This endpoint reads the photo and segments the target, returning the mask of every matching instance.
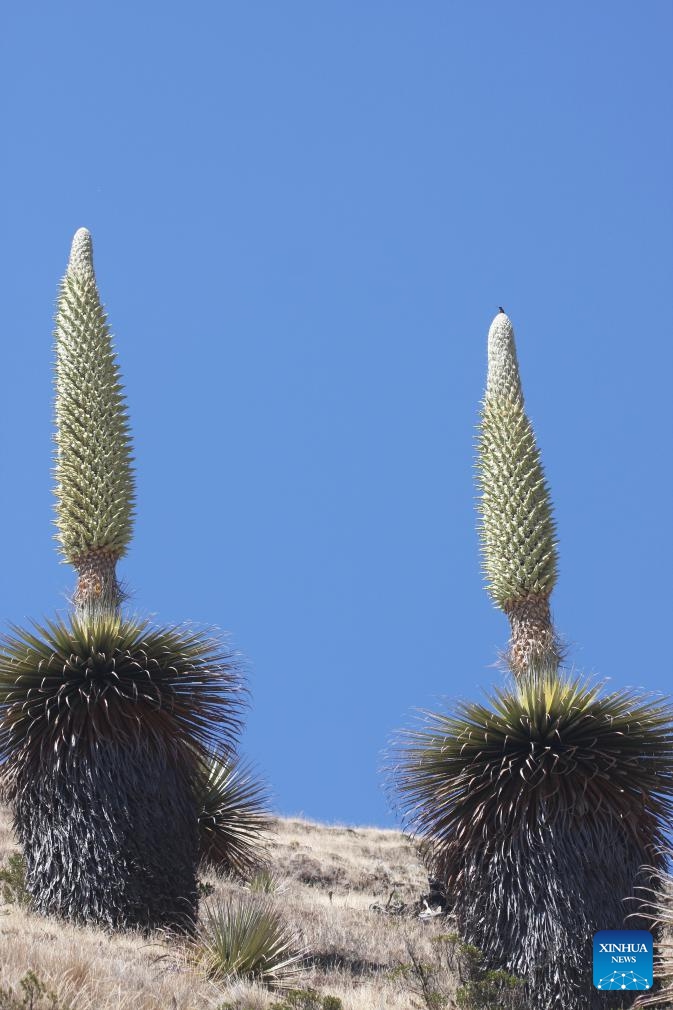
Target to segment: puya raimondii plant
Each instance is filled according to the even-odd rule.
[[[627,915],[639,912],[638,887],[647,882],[640,869],[646,864],[661,870],[666,830],[673,814],[673,711],[668,702],[631,691],[611,691],[559,669],[559,651],[549,612],[549,597],[556,578],[556,544],[549,497],[531,427],[525,415],[511,322],[500,312],[490,329],[488,381],[479,442],[479,469],[481,533],[489,592],[510,617],[512,631],[509,658],[514,681],[477,702],[463,702],[448,714],[427,713],[423,727],[403,734],[394,775],[409,827],[421,838],[433,874],[443,880],[462,937],[482,951],[489,966],[526,979],[529,1010],[588,1010],[604,1006],[604,997],[591,987],[591,938],[598,929],[622,929]],[[631,917],[630,928],[648,928],[645,922]],[[615,1008],[622,997],[611,994]]]
[[[63,558],[75,567],[78,577],[72,613],[26,629],[12,627],[0,647],[0,760],[3,764],[3,784],[26,861],[26,885],[36,910],[86,922],[123,926],[191,928],[197,905],[196,870],[200,855],[199,830],[203,784],[212,752],[231,759],[240,727],[245,693],[237,663],[220,638],[185,626],[162,628],[123,614],[115,564],[128,548],[132,529],[134,486],[129,426],[118,366],[96,284],[90,234],[82,228],[75,235],[67,271],[60,289],[56,321],[56,486],[58,541]]]
[[[640,870],[665,842],[665,827],[673,814],[673,747],[671,710],[666,704],[625,691],[603,693],[598,686],[552,673],[490,693],[482,702],[459,703],[451,714],[429,714],[423,727],[406,733],[397,786],[414,832],[425,839],[432,872],[443,880],[460,935],[483,951],[490,965],[527,979],[530,986],[526,1004],[532,1010],[589,1010],[591,1003],[590,938],[598,929],[625,928],[625,917],[637,907],[625,901],[641,881]]]

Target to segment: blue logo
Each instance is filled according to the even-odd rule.
[[[646,990],[651,988],[653,981],[653,938],[650,932],[643,930],[604,930],[594,934],[593,947],[593,983],[596,988],[602,990]]]

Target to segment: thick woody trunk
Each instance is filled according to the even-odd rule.
[[[26,858],[26,884],[35,911],[76,921],[118,928],[192,930],[197,911],[198,813],[190,767],[153,744],[107,742],[97,745],[94,753],[78,753],[76,760],[45,764],[38,777],[31,766],[16,775],[13,800],[14,824]]]
[[[119,610],[123,595],[116,576],[117,553],[100,549],[91,551],[77,558],[74,564],[78,574],[78,581],[73,600],[76,611],[80,614],[96,612],[114,613]]]
[[[551,619],[548,593],[507,601],[504,608],[512,626],[508,659],[510,668],[516,677],[522,677],[543,668],[547,670],[557,668],[561,659],[561,652]]]

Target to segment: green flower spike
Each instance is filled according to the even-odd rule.
[[[84,227],[74,235],[68,267],[59,290],[55,330],[56,352],[56,449],[55,458],[57,537],[63,559],[74,566],[79,576],[74,602],[79,612],[115,612],[123,598],[115,572],[117,560],[126,553],[132,535],[134,491],[130,433],[125,400],[106,315],[99,296],[94,272],[91,235]]]
[[[549,598],[557,577],[556,535],[549,492],[533,430],[525,411],[512,324],[502,311],[494,319],[488,334],[488,375],[478,440],[477,480],[481,494],[478,509],[481,519],[479,528],[488,590],[495,604],[508,615],[511,626],[509,665],[516,676],[525,675],[541,666],[559,666],[560,650],[550,615]]]

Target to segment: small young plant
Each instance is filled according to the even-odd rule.
[[[254,898],[248,895],[236,895],[207,906],[199,934],[189,947],[189,958],[207,977],[217,984],[225,984],[239,979],[256,982],[277,989],[290,989],[305,973],[307,952],[301,945],[297,936],[270,899]]]

